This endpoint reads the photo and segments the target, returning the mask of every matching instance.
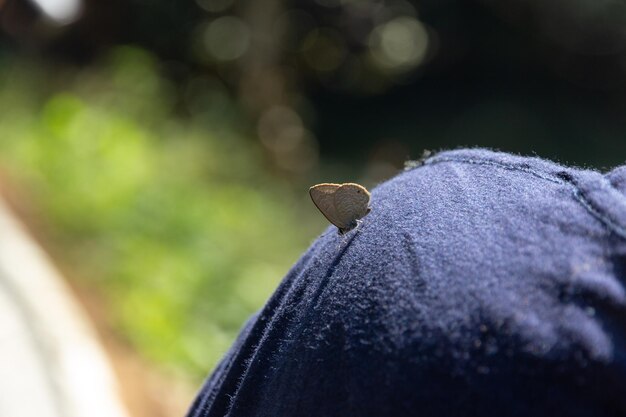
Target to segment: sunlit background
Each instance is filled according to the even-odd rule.
[[[272,0],[0,0],[0,188],[4,197],[61,270],[81,303],[88,311],[115,366],[124,397],[135,417],[182,415],[197,388],[229,346],[244,320],[261,306],[302,251],[326,226],[308,199],[307,190],[312,183],[357,181],[371,187],[397,173],[408,159],[420,157],[423,151],[466,146],[484,146],[556,159],[560,162],[606,169],[626,160],[626,2],[619,0],[420,0],[314,0],[291,2]]]

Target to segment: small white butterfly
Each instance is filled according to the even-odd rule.
[[[366,188],[358,184],[352,183],[337,184],[327,183],[312,186],[309,191],[312,201],[321,212],[333,225],[337,226],[341,235],[357,226],[357,220],[367,215],[371,210],[368,205],[370,200],[370,194]]]

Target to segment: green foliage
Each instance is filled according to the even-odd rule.
[[[116,50],[106,64],[94,69],[49,71],[15,63],[0,70],[0,164],[21,185],[29,189],[52,231],[55,243],[71,265],[75,265],[80,277],[103,292],[119,330],[148,358],[198,377],[205,375],[227,349],[244,319],[264,302],[315,232],[302,220],[301,197],[266,174],[256,145],[235,134],[228,126],[207,126],[205,114],[183,118],[174,114],[174,91],[155,72],[152,57],[138,50],[125,48]]]

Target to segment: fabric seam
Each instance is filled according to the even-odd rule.
[[[609,230],[626,241],[626,229],[617,222],[612,219],[595,206],[586,196],[582,189],[573,181],[569,181],[552,174],[544,172],[528,167],[510,164],[492,160],[448,157],[439,157],[435,156],[424,161],[422,166],[431,165],[438,163],[453,162],[485,166],[491,166],[513,171],[523,172],[553,183],[569,186],[573,193],[574,200],[578,202],[589,214],[604,225]]]

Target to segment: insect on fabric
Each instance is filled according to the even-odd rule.
[[[356,227],[357,221],[367,215],[370,211],[369,203],[370,199],[370,194],[366,188],[356,183],[348,183],[340,184],[324,183],[313,186],[309,190],[310,195],[313,202],[330,223],[338,227],[340,234],[346,233]]]

